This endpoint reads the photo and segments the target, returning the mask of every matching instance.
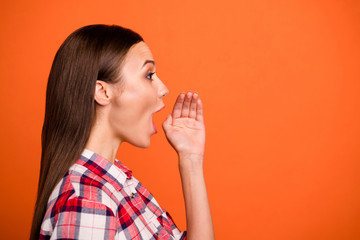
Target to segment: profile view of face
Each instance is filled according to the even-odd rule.
[[[151,52],[147,45],[143,42],[139,42],[130,48],[121,66],[121,70],[120,74],[121,78],[120,82],[113,85],[114,96],[111,103],[111,108],[108,120],[112,131],[121,141],[125,141],[133,145],[140,147],[148,147],[150,144],[150,137],[157,131],[152,119],[152,115],[164,107],[163,98],[169,92],[167,88],[155,73],[155,63]]]

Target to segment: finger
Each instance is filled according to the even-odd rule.
[[[181,115],[182,108],[185,97],[185,93],[181,93],[177,98],[177,99],[174,105],[172,113],[172,117],[175,119],[180,117]]]
[[[166,132],[169,127],[172,123],[172,118],[171,114],[169,114],[166,119],[163,123],[162,126],[165,132]]]
[[[195,119],[196,117],[196,111],[198,96],[199,95],[195,92],[193,95],[190,106],[189,118],[191,118]]]
[[[189,116],[190,106],[192,95],[192,93],[190,92],[188,92],[185,97],[184,102],[182,107],[181,116],[182,117],[187,117]]]
[[[196,120],[203,122],[203,107],[202,102],[200,98],[198,98],[196,110]]]

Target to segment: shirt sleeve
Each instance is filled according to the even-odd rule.
[[[180,231],[177,227],[172,218],[170,214],[166,211],[166,214],[173,233],[175,239],[178,240],[185,240],[186,238],[187,232],[185,231]]]
[[[111,209],[99,202],[77,197],[76,198],[70,199],[55,213],[55,219],[56,223],[50,239],[114,239],[115,237],[117,226],[117,221]]]

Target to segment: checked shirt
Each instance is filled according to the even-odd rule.
[[[161,208],[149,191],[133,176],[131,171],[124,165],[116,159],[113,164],[101,156],[85,148],[80,157],[58,184],[53,191],[49,199],[46,212],[41,226],[40,239],[133,239],[140,240],[160,239],[164,240],[173,239],[186,239],[186,231],[182,232],[177,228],[169,214]]]

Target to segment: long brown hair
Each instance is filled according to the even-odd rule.
[[[41,166],[38,188],[38,193],[32,225],[30,239],[38,239],[41,225],[47,206],[48,199],[54,188],[66,173],[72,164],[77,160],[84,149],[88,140],[95,115],[95,106],[94,95],[96,80],[100,80],[111,83],[120,82],[120,65],[131,46],[143,40],[141,36],[131,30],[114,25],[99,25],[84,26],[71,34],[59,48],[54,59],[48,80],[46,95],[45,117],[42,132],[42,143]]]

